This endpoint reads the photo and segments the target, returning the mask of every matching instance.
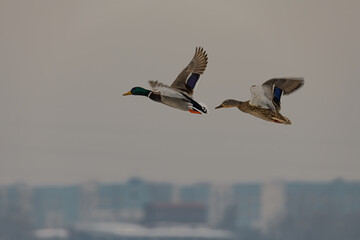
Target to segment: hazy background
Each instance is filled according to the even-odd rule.
[[[221,182],[283,180],[323,181],[339,177],[349,180],[360,180],[360,130],[359,126],[360,110],[358,96],[360,69],[359,1],[252,1],[20,1],[0,0],[0,184],[8,184],[21,181],[30,184],[65,184],[95,180],[104,182],[123,181],[134,175],[150,180],[186,183],[201,181]],[[195,92],[195,99],[207,104],[210,110],[208,115],[195,115],[157,104],[143,97],[125,97],[121,95],[135,86],[149,87],[147,81],[151,79],[170,84],[191,59],[196,46],[203,46],[208,53],[209,64]],[[214,110],[226,97],[245,101],[250,95],[249,87],[271,78],[288,76],[305,77],[305,86],[290,96],[283,97],[282,113],[291,119],[293,125],[287,126],[266,122],[234,109]]]

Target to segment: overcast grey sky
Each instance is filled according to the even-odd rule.
[[[148,180],[187,183],[202,181],[223,182],[284,180],[307,180],[324,181],[339,177],[349,180],[360,180],[360,110],[358,96],[360,69],[360,1],[309,0],[301,1],[276,0],[272,1],[80,1],[24,1],[0,0],[0,185],[22,181],[31,184],[68,184],[95,180],[105,182],[124,181],[135,174]],[[195,99],[207,104],[210,110],[209,115],[195,115],[152,102],[144,97],[121,96],[135,86],[149,87],[147,80],[157,80],[170,84],[191,59],[196,46],[203,46],[208,53],[209,62],[194,95]],[[298,91],[282,99],[282,113],[291,119],[293,125],[287,126],[267,122],[235,109],[213,110],[226,98],[246,100],[250,97],[249,87],[274,77],[290,77],[305,77],[305,86]]]

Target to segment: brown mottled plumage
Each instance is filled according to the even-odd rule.
[[[247,101],[243,102],[231,99],[229,99],[224,101],[221,105],[215,108],[215,109],[232,107],[236,107],[240,110],[245,113],[248,113],[254,116],[270,122],[281,123],[286,125],[290,125],[291,121],[286,117],[281,114],[277,111],[272,111],[272,110],[259,107],[250,105],[249,101]]]
[[[269,80],[258,86],[251,86],[251,100],[243,102],[231,99],[226,100],[219,106],[214,109],[233,107],[236,107],[243,112],[248,113],[254,116],[262,119],[267,121],[289,125],[291,124],[291,121],[286,117],[280,114],[280,99],[282,94],[289,94],[300,88],[304,83],[303,78],[275,78]]]

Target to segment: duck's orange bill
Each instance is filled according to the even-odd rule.
[[[198,114],[202,114],[200,112],[190,109],[189,108],[189,112],[191,113]]]

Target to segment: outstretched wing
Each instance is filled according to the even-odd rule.
[[[195,87],[199,79],[201,74],[205,71],[207,65],[208,59],[206,52],[202,47],[197,47],[195,51],[195,53],[192,59],[188,65],[183,70],[178,76],[172,84],[171,87],[174,88],[184,91],[190,95],[192,95]]]
[[[267,98],[272,99],[272,101],[277,111],[281,109],[281,105],[280,101],[282,94],[286,95],[291,93],[300,88],[304,83],[304,79],[302,78],[273,78],[263,83],[262,86],[264,89],[264,93]]]
[[[150,86],[152,87],[153,91],[155,94],[159,94],[162,96],[164,96],[174,98],[184,98],[182,93],[179,92],[163,83],[157,81],[153,81],[152,80],[148,81]]]
[[[158,89],[164,87],[169,88],[169,86],[163,83],[157,81],[149,80],[148,82],[151,87],[154,91],[158,91]]]

